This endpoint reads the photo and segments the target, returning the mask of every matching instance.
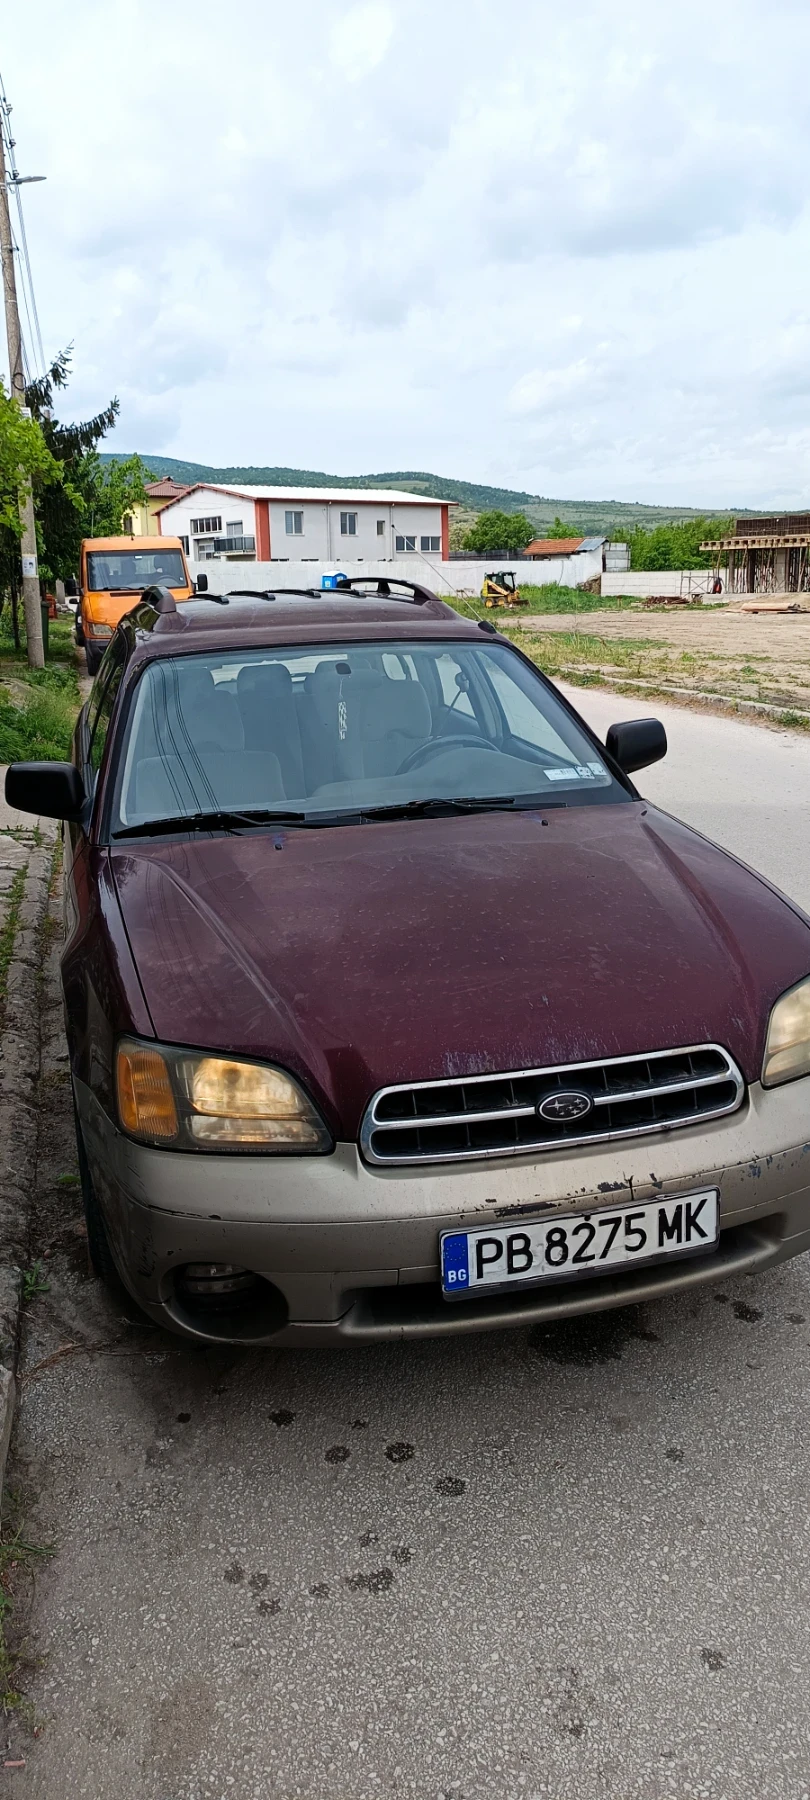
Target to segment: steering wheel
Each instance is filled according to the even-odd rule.
[[[499,746],[489,740],[477,737],[472,733],[440,739],[431,739],[418,746],[406,756],[396,771],[397,775],[408,772],[419,767],[432,757],[460,747],[482,749],[501,754]]]

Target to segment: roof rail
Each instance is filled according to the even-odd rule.
[[[380,578],[369,576],[357,576],[340,579],[333,591],[353,591],[359,584],[376,585],[377,596],[407,601],[421,605],[441,598],[437,594],[423,585],[396,577]],[[398,593],[391,590],[395,588],[406,589],[407,593]]]
[[[143,590],[141,597],[141,603],[147,603],[159,614],[174,614],[177,610],[175,599],[170,589],[166,586],[155,584]]]

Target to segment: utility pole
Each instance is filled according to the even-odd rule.
[[[0,243],[11,394],[25,413],[25,384],[22,356],[22,339],[18,305],[3,134],[0,129]],[[33,499],[30,481],[26,480],[19,489],[19,509],[22,528],[21,549],[23,594],[28,660],[30,667],[44,668],[44,657],[41,606]]]

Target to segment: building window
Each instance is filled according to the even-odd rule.
[[[357,536],[357,520],[358,516],[356,512],[341,511],[340,518],[340,531],[342,536]]]
[[[189,537],[181,535],[179,540],[182,546],[184,552],[188,557],[189,553]]]
[[[287,535],[291,535],[298,536],[303,535],[303,510],[285,510],[285,530]]]
[[[243,520],[238,520],[226,521],[226,532],[229,537],[237,536],[241,537],[243,534]]]
[[[220,534],[222,530],[222,521],[221,516],[209,516],[190,520],[190,531],[192,535],[211,534]]]
[[[439,536],[430,536],[422,535],[420,541],[421,547],[421,551],[434,554],[439,554],[441,547],[441,540]]]
[[[409,535],[397,535],[395,547],[397,552],[415,552],[416,548],[416,537]]]
[[[385,525],[386,523],[384,519],[378,519],[376,523],[376,533],[378,537],[383,537],[385,533]]]

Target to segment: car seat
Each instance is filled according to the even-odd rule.
[[[305,792],[303,762],[299,722],[290,670],[281,663],[261,663],[241,668],[236,685],[236,695],[243,728],[245,750],[270,752],[278,759],[287,798],[302,797]]]

